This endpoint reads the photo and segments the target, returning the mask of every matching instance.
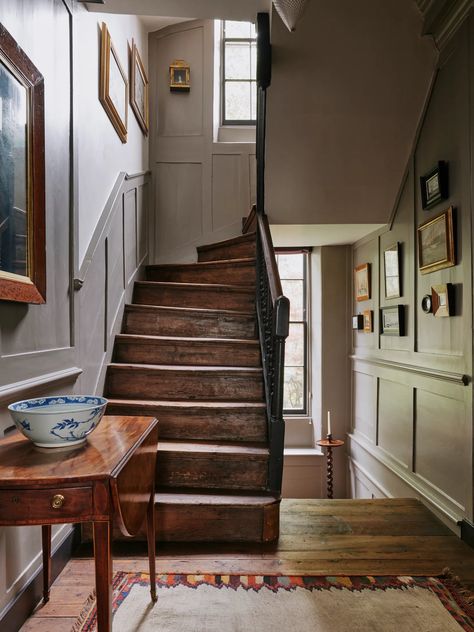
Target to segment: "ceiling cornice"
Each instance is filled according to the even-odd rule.
[[[423,35],[432,35],[439,50],[442,50],[463,22],[474,4],[474,0],[415,0],[418,7],[423,16],[424,23],[423,30]]]

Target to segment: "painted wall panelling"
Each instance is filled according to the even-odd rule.
[[[376,317],[374,334],[355,332],[353,336],[353,376],[352,431],[349,438],[349,452],[353,468],[368,472],[374,483],[394,496],[409,495],[420,497],[455,530],[457,520],[466,517],[472,519],[472,334],[471,203],[473,188],[471,156],[473,145],[473,109],[472,100],[474,61],[468,43],[474,32],[472,14],[442,54],[439,69],[391,229],[380,231],[357,243],[354,248],[354,265],[368,260],[376,267],[372,282],[373,298],[369,301],[353,305],[356,312],[370,306],[377,312],[380,306],[400,303],[405,305],[408,322],[407,337],[390,338],[379,335]],[[451,205],[456,209],[455,241],[457,249],[456,266],[424,275],[418,272],[416,233],[419,225]],[[427,212],[421,208],[419,177],[430,170],[440,160],[449,161],[450,198]],[[397,241],[402,244],[402,268],[403,294],[400,299],[385,300],[383,285],[383,249]],[[449,282],[455,284],[456,302],[454,315],[448,319],[422,313],[420,304],[422,296],[430,291],[432,285]],[[351,494],[368,493],[352,476]]]
[[[153,175],[154,206],[153,223],[150,232],[150,250],[154,262],[193,261],[196,257],[195,246],[236,236],[241,233],[241,218],[247,215],[255,198],[255,143],[215,142],[214,109],[214,21],[199,21],[195,20],[165,28],[149,35],[151,98],[150,153]],[[170,93],[168,80],[169,64],[176,59],[184,59],[191,64],[191,89],[189,93]]]

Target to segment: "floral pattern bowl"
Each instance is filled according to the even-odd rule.
[[[23,435],[32,441],[35,445],[48,448],[69,446],[82,444],[87,440],[87,436],[97,427],[104,413],[108,400],[102,397],[90,396],[53,396],[19,401],[8,406],[9,411],[17,427]]]

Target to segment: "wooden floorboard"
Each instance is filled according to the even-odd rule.
[[[277,545],[193,545],[175,544],[159,545],[157,551],[157,572],[164,573],[287,574],[342,575],[438,575],[448,567],[469,586],[474,586],[474,551],[464,543],[419,502],[412,499],[387,499],[383,500],[283,500],[281,508],[281,536]],[[52,587],[50,603],[38,608],[22,628],[20,632],[69,631],[83,604],[94,586],[94,566],[91,557],[75,557],[67,565]],[[146,572],[148,568],[144,545],[122,543],[114,556],[114,571]]]

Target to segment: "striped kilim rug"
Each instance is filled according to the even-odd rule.
[[[119,572],[114,576],[113,632],[287,632],[458,632],[462,630],[474,632],[473,610],[455,582],[448,579],[432,577],[360,577],[196,575],[157,575],[158,599],[156,604],[151,604],[148,574]],[[95,599],[92,593],[73,628],[73,632],[91,632],[96,630],[96,612]]]

